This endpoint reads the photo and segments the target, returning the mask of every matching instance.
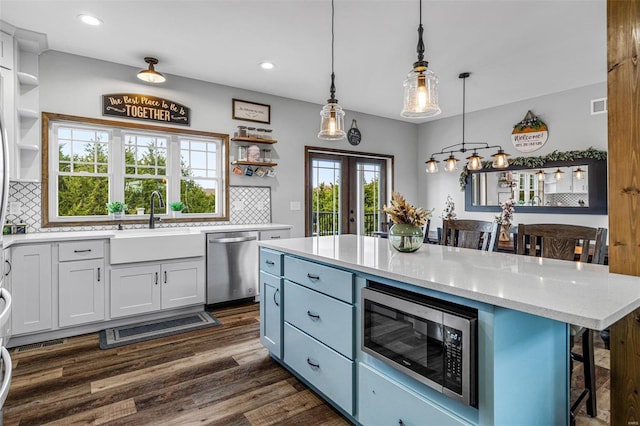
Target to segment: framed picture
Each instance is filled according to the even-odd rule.
[[[232,99],[232,118],[234,119],[254,122],[270,124],[270,105],[263,104],[236,99]]]

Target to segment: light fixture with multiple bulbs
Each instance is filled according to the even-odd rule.
[[[318,138],[328,140],[340,140],[346,138],[346,133],[344,129],[344,117],[345,113],[340,106],[335,96],[335,90],[334,55],[334,0],[331,0],[331,75],[330,98],[320,112],[321,118],[320,132],[318,134]]]
[[[424,60],[424,56],[425,46],[423,40],[422,9],[422,0],[420,0],[420,6],[419,11],[420,17],[420,21],[418,29],[417,61],[414,63],[411,71],[407,76],[403,84],[404,88],[404,106],[400,115],[403,117],[418,119],[436,116],[442,112],[438,104],[438,95],[437,90],[438,82],[438,78],[428,67],[428,62]]]
[[[443,155],[449,153],[449,157],[445,161],[444,167],[445,171],[452,172],[457,169],[457,163],[459,160],[454,155],[455,152],[464,153],[473,149],[473,153],[468,157],[467,169],[473,171],[482,169],[482,162],[483,158],[476,151],[484,149],[498,148],[497,152],[491,156],[493,157],[492,167],[498,169],[506,168],[509,164],[508,159],[509,154],[505,153],[501,146],[497,145],[490,146],[488,143],[480,142],[465,142],[465,120],[466,86],[466,79],[470,76],[470,72],[465,72],[458,75],[463,81],[463,100],[462,123],[462,143],[455,144],[444,148],[439,152],[432,154],[430,158],[426,163],[426,173],[434,173],[438,171],[437,161],[435,155]]]
[[[147,64],[149,64],[148,69],[144,69],[138,72],[137,77],[141,80],[147,82],[156,84],[165,82],[166,80],[165,76],[155,70],[154,65],[158,64],[158,59],[151,57],[145,57],[144,59]]]

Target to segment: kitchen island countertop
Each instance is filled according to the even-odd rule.
[[[378,276],[458,296],[597,330],[606,328],[640,306],[640,277],[610,273],[607,266],[540,258],[506,253],[490,252],[427,244],[414,253],[401,253],[392,248],[387,239],[349,235],[313,237],[258,242],[264,247],[357,272]]]

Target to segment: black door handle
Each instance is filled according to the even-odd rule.
[[[276,290],[274,293],[273,298],[275,305],[279,307],[280,305],[277,299],[277,296],[280,291],[281,290],[277,289]]]
[[[320,365],[317,363],[312,362],[309,357],[308,359],[307,357],[307,362],[311,367],[316,368],[320,368]]]

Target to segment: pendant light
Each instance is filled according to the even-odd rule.
[[[344,112],[338,104],[338,100],[335,97],[335,90],[334,55],[334,0],[331,0],[331,75],[330,98],[320,112],[321,118],[320,132],[318,134],[318,138],[328,140],[340,140],[346,138],[346,133],[344,129]]]
[[[144,57],[145,62],[149,64],[148,69],[145,69],[138,72],[137,77],[142,80],[151,83],[162,83],[166,81],[164,75],[156,71],[154,67],[159,61],[155,58],[151,57]]]
[[[505,153],[501,146],[497,145],[490,146],[487,142],[465,142],[466,103],[466,79],[472,74],[469,72],[462,72],[457,77],[462,80],[462,142],[457,144],[451,145],[444,148],[439,152],[433,153],[430,158],[426,163],[426,173],[436,173],[438,170],[437,161],[434,156],[450,154],[444,161],[444,170],[450,172],[457,170],[457,164],[459,160],[454,156],[455,152],[465,153],[472,150],[472,154],[466,158],[468,161],[465,168],[470,171],[477,171],[483,169],[484,166],[482,162],[483,158],[477,151],[480,150],[498,148],[497,152],[492,155],[492,167],[498,169],[506,168],[509,164],[508,159],[509,154]]]
[[[579,167],[575,170],[574,171],[574,175],[576,180],[582,180],[584,177],[584,171]]]
[[[554,179],[557,181],[561,179],[562,179],[562,174],[563,176],[564,171],[560,170],[560,168],[558,168],[554,173]]]
[[[536,175],[539,182],[544,182],[545,178],[545,172],[542,170],[538,170],[540,171],[536,172]]]
[[[424,56],[425,46],[423,40],[422,11],[422,0],[420,0],[420,21],[418,29],[417,61],[413,64],[413,68],[404,81],[404,106],[400,116],[408,118],[413,118],[417,119],[435,116],[442,112],[438,104],[438,96],[437,92],[438,78],[432,71],[428,69],[428,62],[424,60]]]

